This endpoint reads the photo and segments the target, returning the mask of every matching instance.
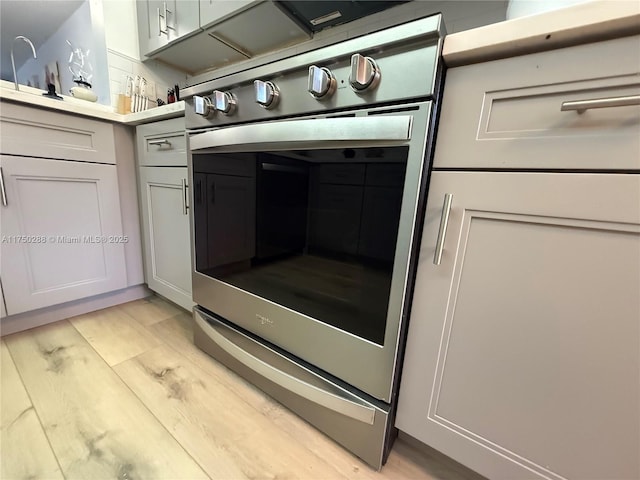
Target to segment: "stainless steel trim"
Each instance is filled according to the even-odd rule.
[[[632,96],[613,97],[596,99],[572,101],[566,101],[561,104],[561,111],[576,111],[579,115],[590,109],[619,107],[640,105],[640,95],[634,95]]]
[[[331,141],[303,145],[299,143],[292,146],[305,149],[388,146],[408,146],[407,166],[400,219],[394,264],[384,340],[382,344],[376,344],[257,296],[201,273],[195,268],[195,254],[192,274],[193,296],[194,302],[310,363],[379,400],[391,403],[394,380],[398,373],[397,358],[404,315],[408,304],[407,287],[412,280],[408,275],[412,259],[416,256],[416,221],[425,202],[420,193],[429,165],[425,158],[429,144],[425,141],[431,120],[431,101],[408,104],[417,108],[411,111],[411,140],[382,142],[368,141],[350,143]],[[385,118],[389,116],[407,116],[409,112],[390,112],[383,115],[361,116],[362,111],[358,110],[358,117],[325,119],[327,124],[342,120],[356,120],[366,118]],[[193,179],[193,156],[208,150],[193,151],[193,143],[198,134],[191,133],[187,136],[189,171]],[[210,150],[217,153],[233,151],[260,151],[261,146],[249,145],[233,150],[233,146]],[[327,355],[327,345],[335,352],[348,352],[360,361],[345,364],[340,355]],[[266,329],[255,322],[256,313],[278,320]],[[191,234],[194,235],[193,208],[191,212]],[[275,150],[283,144],[269,144],[268,149]],[[238,131],[229,127],[219,130]],[[383,113],[377,108],[372,111]]]
[[[235,145],[241,145],[245,148],[250,145],[258,144],[263,145],[289,145],[303,143],[339,142],[344,141],[354,142],[363,141],[373,142],[378,141],[406,141],[411,139],[411,130],[412,116],[403,116],[341,118],[297,120],[223,128],[203,133],[191,135],[190,140],[191,151]]]
[[[375,409],[371,407],[360,404],[317,387],[276,368],[251,354],[236,345],[219,332],[215,325],[207,324],[199,315],[195,315],[195,321],[200,324],[200,328],[205,329],[210,338],[227,353],[247,367],[280,386],[304,398],[348,417],[370,425],[374,424]]]
[[[148,141],[148,144],[151,145],[156,146],[160,146],[165,145],[170,146],[172,145],[170,141],[166,139],[161,139],[163,140],[152,140]]]
[[[0,167],[0,191],[2,199],[2,205],[6,207],[8,205],[5,187],[4,178],[3,174],[2,167]]]
[[[444,200],[441,214],[441,218],[437,240],[433,263],[436,265],[440,265],[441,263],[443,253],[446,234],[452,202],[453,194],[446,193],[444,197]]]
[[[182,198],[183,204],[183,213],[184,215],[188,215],[187,193],[187,183],[186,179],[181,179]]]
[[[354,51],[366,52],[374,48],[378,49],[389,44],[398,45],[398,39],[402,39],[403,44],[422,37],[425,41],[431,37],[436,45],[441,33],[442,25],[441,16],[436,15],[373,33],[284,59],[256,68],[249,69],[214,80],[210,80],[181,90],[181,98],[186,99],[194,95],[202,95],[216,89],[227,88],[231,85],[246,82],[251,82],[257,78],[269,77],[275,74],[281,76],[289,71],[299,69],[301,65],[309,65],[326,63],[328,58],[350,57]]]

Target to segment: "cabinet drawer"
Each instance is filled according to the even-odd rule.
[[[8,102],[2,102],[0,125],[2,133],[2,153],[22,156],[83,161],[97,163],[116,164],[114,133],[112,124],[73,115],[68,115],[41,109],[28,107]]]
[[[138,159],[139,166],[187,166],[187,161],[184,117],[138,126],[136,130]]]
[[[640,35],[451,69],[447,74],[434,164],[434,168],[486,168],[639,170],[640,165],[640,105],[631,105],[640,99]],[[577,110],[593,100],[621,98],[631,97],[618,106]],[[561,110],[565,102],[574,102],[574,110]]]

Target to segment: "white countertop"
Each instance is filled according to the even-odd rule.
[[[100,104],[78,99],[70,96],[63,96],[63,100],[52,99],[42,96],[42,90],[20,85],[20,90],[16,92],[14,83],[0,80],[0,102],[8,101],[20,103],[30,106],[50,109],[133,126],[154,121],[183,116],[185,107],[185,101],[172,103],[140,112],[123,115],[114,112],[113,108]]]
[[[640,0],[595,0],[536,15],[509,20],[449,35],[445,39],[443,51],[444,60],[448,67],[452,67],[552,49],[640,33]],[[140,124],[184,115],[185,103],[181,101],[140,112],[123,115],[116,113],[112,107],[64,96],[62,101],[43,97],[41,90],[20,85],[20,91],[16,91],[12,82],[0,80],[0,101],[17,102],[36,107],[46,108],[133,126]]]
[[[518,18],[452,34],[446,37],[443,49],[444,60],[448,67],[452,67],[552,49],[640,33],[640,0],[597,0],[534,15]]]

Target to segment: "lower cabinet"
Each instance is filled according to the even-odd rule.
[[[0,269],[7,314],[12,315],[116,290],[127,286],[124,244],[129,240],[123,235],[116,166],[112,165],[1,155],[0,162],[4,193],[1,211],[2,251]]]
[[[559,478],[640,478],[640,238],[640,174],[433,172],[431,180],[405,358],[396,424],[401,430],[492,479]],[[451,207],[447,225],[442,201],[451,194]],[[440,238],[443,244],[441,263],[434,261]]]
[[[187,186],[188,171],[186,167],[143,167],[139,167],[140,177],[140,189],[145,255],[145,266],[147,282],[151,289],[186,309],[191,310],[194,304],[192,300],[191,272],[192,268]]]

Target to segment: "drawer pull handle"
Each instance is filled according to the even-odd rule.
[[[437,240],[433,263],[436,265],[440,265],[441,263],[447,229],[451,207],[453,194],[448,194],[448,193],[444,195],[444,200],[441,214],[441,218]]]
[[[181,179],[182,200],[183,202],[183,214],[186,215],[188,214],[187,192],[188,185],[186,179]]]
[[[162,147],[164,145],[171,147],[171,145],[172,145],[170,141],[166,139],[162,139],[160,140],[151,140],[147,143],[150,145]]]
[[[633,96],[614,97],[588,100],[570,101],[563,102],[560,111],[576,111],[579,115],[590,109],[618,107],[640,105],[640,95],[635,95]]]
[[[0,191],[1,195],[2,205],[6,207],[8,204],[6,192],[5,187],[4,178],[3,174],[2,167],[0,167]]]

